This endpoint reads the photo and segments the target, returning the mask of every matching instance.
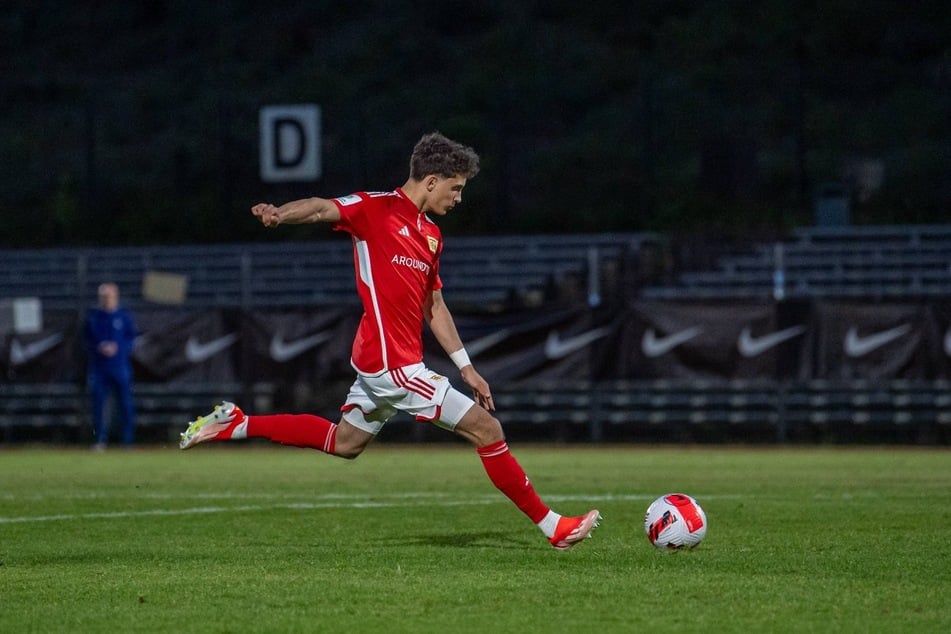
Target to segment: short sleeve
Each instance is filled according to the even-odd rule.
[[[344,231],[358,237],[366,235],[368,227],[367,215],[366,210],[368,197],[362,193],[356,193],[332,199],[333,203],[337,206],[341,216],[340,220],[333,225],[334,230]]]

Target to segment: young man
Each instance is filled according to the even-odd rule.
[[[440,230],[429,215],[444,216],[461,201],[465,185],[479,170],[479,158],[472,149],[432,132],[422,137],[413,150],[407,183],[393,192],[360,192],[334,199],[310,198],[289,202],[278,207],[265,203],[255,205],[251,212],[266,226],[323,222],[352,235],[357,288],[364,310],[353,344],[351,362],[357,373],[337,424],[316,415],[247,415],[232,403],[223,402],[211,413],[192,422],[181,436],[182,450],[206,441],[257,437],[288,445],[312,448],[347,459],[357,458],[398,409],[462,436],[474,444],[490,480],[538,526],[555,549],[567,549],[589,536],[601,517],[597,509],[576,517],[562,517],[544,504],[506,444],[500,422],[488,412],[495,410],[487,381],[473,368],[442,295],[438,267],[443,244]],[[422,329],[424,320],[459,369],[463,381],[471,388],[475,401],[452,387],[447,378],[430,371],[423,363]]]

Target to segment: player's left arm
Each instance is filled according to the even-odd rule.
[[[268,203],[259,203],[253,206],[251,210],[253,215],[266,227],[275,227],[281,224],[300,224],[324,222],[329,223],[334,223],[340,220],[341,216],[339,209],[332,200],[318,197],[310,197],[291,201],[278,206]]]
[[[451,356],[458,351],[465,350],[451,314],[443,299],[441,290],[435,289],[430,292],[424,307],[424,314],[428,324],[436,339],[447,354]],[[487,410],[491,411],[495,409],[488,383],[475,369],[470,361],[460,368],[461,376],[464,382],[472,389],[474,400]]]

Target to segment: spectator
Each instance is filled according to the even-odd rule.
[[[102,283],[98,289],[98,306],[87,313],[84,328],[84,340],[88,355],[88,386],[91,399],[95,441],[94,450],[105,450],[109,439],[109,427],[106,417],[106,406],[109,396],[114,394],[122,422],[121,442],[126,446],[133,445],[135,432],[135,411],[132,390],[132,377],[131,356],[136,335],[136,327],[131,313],[119,305],[119,289],[115,283]]]

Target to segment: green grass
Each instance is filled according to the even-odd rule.
[[[945,632],[951,630],[951,451],[904,449],[794,449],[561,447],[513,447],[541,495],[560,512],[578,514],[597,504],[605,518],[593,539],[564,554],[551,549],[537,530],[488,481],[474,452],[466,447],[373,447],[357,461],[347,462],[310,451],[259,446],[201,447],[185,453],[171,448],[97,454],[78,450],[12,449],[0,450],[0,632],[547,632]],[[710,525],[706,540],[694,551],[666,553],[652,548],[643,534],[643,512],[654,497],[673,490],[691,493],[704,505]]]

